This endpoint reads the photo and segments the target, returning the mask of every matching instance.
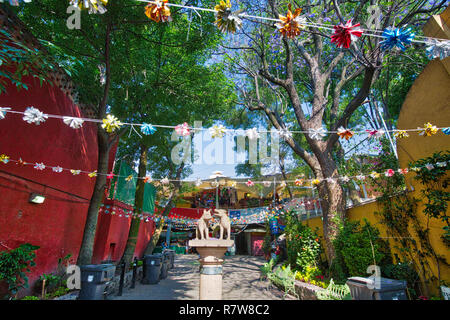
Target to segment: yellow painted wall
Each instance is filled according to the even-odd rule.
[[[450,56],[442,61],[438,59],[430,61],[415,81],[406,97],[400,113],[397,125],[398,129],[412,129],[423,126],[427,121],[438,127],[450,127]],[[401,168],[407,168],[410,162],[431,156],[434,152],[450,150],[450,137],[440,132],[436,135],[429,137],[423,137],[412,131],[409,138],[397,140],[397,150]],[[430,243],[437,255],[444,257],[450,263],[450,250],[443,242],[441,238],[445,224],[437,219],[429,218],[423,213],[424,207],[423,202],[420,202],[417,209],[417,216],[422,228],[430,227]],[[361,221],[365,218],[380,231],[380,237],[387,237],[385,225],[381,224],[379,218],[373,213],[382,209],[376,201],[351,208],[347,211],[347,218],[351,221]],[[428,21],[423,30],[426,36],[450,39],[450,6],[439,16],[434,16]],[[425,187],[414,179],[414,172],[406,174],[407,185],[415,189],[408,195],[421,199],[421,190]],[[450,267],[440,262],[440,278],[450,284]],[[318,217],[304,222],[313,228],[319,227],[319,235],[323,236],[322,219]],[[435,259],[428,257],[428,263],[434,276],[438,278],[438,268]],[[431,294],[438,295],[438,283],[434,282],[428,288]],[[393,238],[387,238],[390,244],[391,250],[395,254],[394,242]],[[410,234],[415,237],[415,233],[411,227]]]

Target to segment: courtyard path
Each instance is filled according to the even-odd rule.
[[[115,296],[108,298],[115,300],[198,300],[199,296],[199,270],[198,255],[176,255],[175,262],[175,267],[169,271],[167,278],[154,285],[145,285],[137,283],[135,289],[128,290],[124,291],[122,296]],[[233,256],[225,258],[223,269],[223,300],[282,300],[284,294],[275,288],[271,288],[268,281],[260,281],[260,276],[259,267],[265,262],[261,257],[245,256]],[[289,296],[285,299],[291,299]]]

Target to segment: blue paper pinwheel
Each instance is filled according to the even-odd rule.
[[[404,28],[389,28],[384,29],[382,36],[385,40],[380,42],[381,49],[385,50],[389,50],[395,47],[399,48],[403,51],[405,50],[407,45],[410,45],[415,36],[415,34],[411,32],[411,28],[404,29]]]
[[[153,134],[156,130],[156,129],[153,125],[144,123],[141,128],[141,132],[145,135],[149,135]]]

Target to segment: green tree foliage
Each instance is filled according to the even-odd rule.
[[[27,272],[31,272],[31,267],[35,266],[34,260],[36,256],[35,251],[40,247],[25,243],[16,248],[9,251],[4,251],[0,252],[0,282],[2,281],[6,282],[11,296],[15,296],[18,291],[22,288],[28,288],[28,281]]]

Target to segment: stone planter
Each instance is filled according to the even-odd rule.
[[[295,289],[298,296],[300,300],[318,300],[316,294],[315,296],[315,292],[322,290],[323,290],[323,288],[307,283],[301,281],[295,280]]]

